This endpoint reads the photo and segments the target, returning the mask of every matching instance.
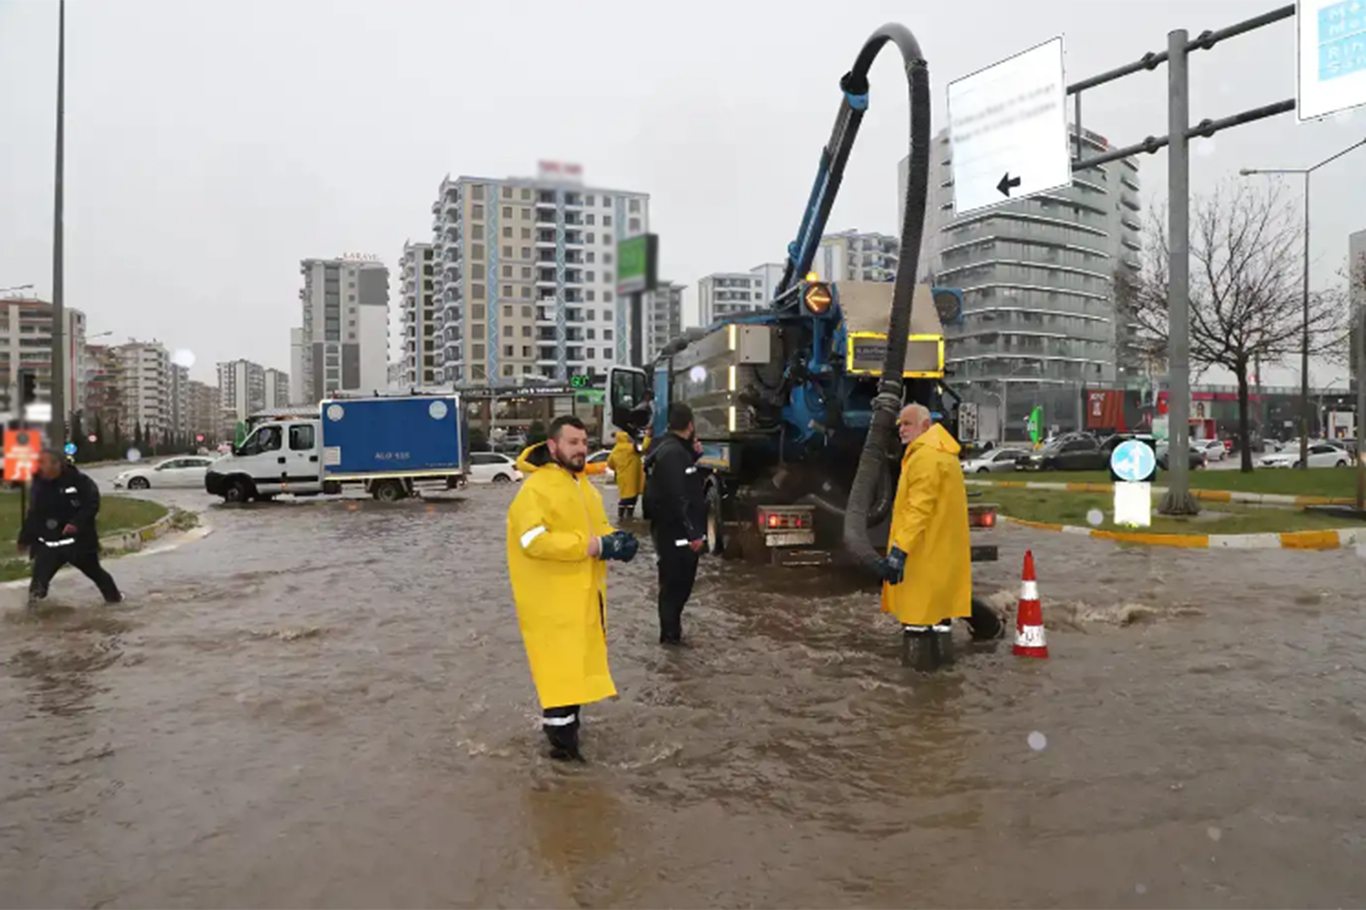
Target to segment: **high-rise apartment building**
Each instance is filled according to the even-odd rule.
[[[169,369],[169,377],[170,381],[168,431],[174,440],[182,441],[188,438],[191,432],[192,412],[193,405],[188,368],[172,362]]]
[[[1119,269],[1138,272],[1141,233],[1138,164],[1130,158],[1076,172],[1071,186],[954,218],[948,131],[941,131],[934,140],[925,236],[918,269],[920,279],[964,291],[964,324],[947,328],[946,358],[955,386],[969,393],[969,399],[1008,401],[1007,427],[1020,428],[1033,404],[1044,404],[1047,421],[1066,427],[1081,425],[1080,387],[1123,385],[1138,378],[1142,358],[1134,321],[1115,304],[1114,278]],[[1112,149],[1105,137],[1082,130],[1083,156]],[[900,163],[899,199],[905,199],[908,159]]]
[[[265,408],[278,408],[287,407],[291,404],[290,397],[290,374],[271,368],[265,368],[263,375],[263,396]]]
[[[190,433],[193,437],[204,436],[206,442],[228,437],[222,436],[221,399],[219,389],[202,382],[191,380],[189,384],[190,400]]]
[[[534,376],[564,379],[572,375],[601,373],[612,363],[628,361],[629,315],[626,302],[617,298],[615,259],[618,240],[649,230],[649,194],[586,187],[579,166],[542,162],[536,178],[445,177],[433,207],[433,279],[436,308],[440,310],[439,363],[444,383],[516,382]]]
[[[50,303],[35,299],[0,299],[0,382],[5,411],[18,414],[19,406],[16,390],[20,370],[30,370],[35,376],[35,392],[38,401],[51,402],[51,379],[52,307]],[[64,313],[64,346],[65,398],[67,411],[73,413],[84,408],[85,341],[85,316],[80,310],[65,308]]]
[[[249,416],[273,405],[268,402],[266,384],[266,370],[260,365],[251,361],[241,359],[217,364],[218,387],[220,392],[221,425],[228,428],[239,421],[245,421]]]
[[[375,256],[346,257],[335,259],[304,259],[300,265],[305,284],[299,293],[302,305],[302,326],[298,336],[292,335],[292,370],[302,378],[298,388],[303,402],[315,402],[336,391],[372,391],[386,388],[389,338],[388,313],[388,269]]]
[[[147,435],[158,440],[169,432],[171,419],[171,359],[166,349],[159,341],[148,342],[133,341],[116,347],[117,398],[120,411],[119,423],[124,436],[131,438],[139,427]]]
[[[442,370],[438,364],[440,342],[439,313],[436,307],[434,251],[431,244],[407,242],[404,246],[400,266],[400,285],[401,325],[403,337],[397,380],[398,387],[430,387],[441,383]]]
[[[112,436],[117,428],[121,433],[123,417],[123,409],[121,396],[120,357],[118,348],[114,346],[91,345],[86,348],[84,379],[84,390],[83,429],[88,433],[100,433]]]
[[[662,348],[682,333],[683,325],[682,307],[685,285],[659,280],[655,290],[646,295],[644,300],[643,329],[645,348],[644,362],[651,362]]]
[[[810,267],[825,281],[865,281],[886,282],[894,279],[898,261],[899,241],[896,236],[851,230],[823,236]]]
[[[770,302],[783,273],[783,265],[767,263],[755,267],[748,272],[716,273],[704,277],[698,281],[698,301],[700,325],[707,326],[731,316],[741,315],[765,308]]]
[[[290,328],[290,372],[289,395],[291,404],[316,403],[305,386],[304,378],[306,374],[311,376],[311,356],[302,328]]]

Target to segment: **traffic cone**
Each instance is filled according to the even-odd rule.
[[[1012,652],[1018,656],[1045,658],[1049,657],[1035,571],[1032,550],[1027,550],[1024,559],[1021,594],[1017,614],[1016,642]]]

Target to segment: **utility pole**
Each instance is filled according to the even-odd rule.
[[[1099,154],[1073,163],[1072,173],[1142,153],[1152,154],[1169,145],[1169,242],[1170,246],[1169,359],[1169,488],[1160,507],[1164,514],[1189,515],[1198,513],[1198,505],[1189,492],[1189,164],[1188,139],[1213,137],[1219,131],[1295,110],[1296,100],[1288,99],[1216,120],[1205,119],[1192,126],[1189,121],[1188,55],[1193,51],[1213,49],[1218,43],[1280,21],[1295,18],[1296,6],[1289,4],[1220,30],[1203,32],[1191,41],[1184,29],[1169,32],[1167,51],[1147,54],[1137,61],[1067,86],[1067,94],[1074,95],[1133,74],[1152,70],[1165,63],[1169,65],[1168,137],[1149,137],[1134,145]],[[1075,108],[1080,132],[1080,101]]]
[[[1160,506],[1164,514],[1196,515],[1200,508],[1189,492],[1189,417],[1190,402],[1189,337],[1190,325],[1189,302],[1189,146],[1186,132],[1189,126],[1189,90],[1187,50],[1188,36],[1183,28],[1168,34],[1168,126],[1169,142],[1168,163],[1169,247],[1170,251],[1169,304],[1169,488]]]
[[[59,0],[58,65],[57,80],[54,191],[52,314],[50,381],[51,422],[49,430],[49,444],[59,449],[66,443],[66,381],[64,360],[66,344],[64,328],[63,237],[64,118],[65,0]]]

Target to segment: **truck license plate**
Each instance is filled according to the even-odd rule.
[[[765,533],[765,542],[768,547],[778,547],[809,546],[815,544],[815,534],[813,530],[804,530],[800,531],[772,532]]]

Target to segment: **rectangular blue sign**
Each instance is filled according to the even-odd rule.
[[[1326,81],[1366,70],[1366,3],[1361,0],[1344,0],[1338,3],[1320,8],[1317,19],[1317,35],[1318,75],[1319,81]]]

